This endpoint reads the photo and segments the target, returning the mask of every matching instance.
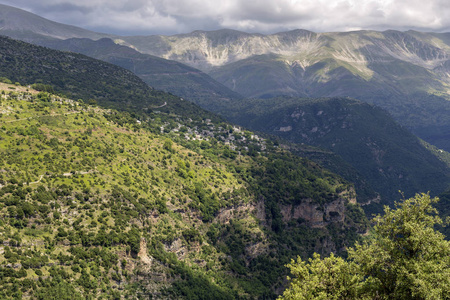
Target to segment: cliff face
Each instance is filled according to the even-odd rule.
[[[328,223],[343,223],[345,219],[345,201],[343,198],[339,198],[339,199],[327,204],[323,208],[309,199],[302,203],[298,205],[284,205],[280,207],[281,213],[283,217],[283,221],[287,223],[292,220],[297,220],[300,218],[302,219],[313,228],[321,228],[325,227]]]

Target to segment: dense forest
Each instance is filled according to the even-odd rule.
[[[325,98],[298,98],[285,96],[271,99],[253,99],[228,106],[224,105],[222,113],[234,122],[248,128],[276,135],[293,143],[311,145],[333,152],[353,168],[359,174],[350,174],[342,164],[333,165],[326,161],[316,160],[312,154],[310,157],[346,179],[356,183],[358,177],[363,179],[371,189],[380,195],[381,204],[390,205],[401,196],[397,191],[401,190],[406,197],[413,197],[415,193],[431,191],[434,196],[448,189],[450,180],[450,171],[447,152],[434,148],[414,135],[404,127],[399,125],[386,111],[378,107],[353,99],[341,97]],[[361,188],[356,185],[361,204],[374,198],[368,189]],[[382,206],[373,208],[378,212],[382,211]]]

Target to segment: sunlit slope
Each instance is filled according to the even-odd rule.
[[[290,154],[255,134],[200,113],[194,118],[190,112],[176,114],[154,109],[139,116],[132,106],[129,112],[119,112],[36,90],[19,84],[1,84],[0,103],[0,226],[1,251],[0,256],[1,298],[25,297],[66,299],[155,295],[155,297],[190,298],[195,294],[203,299],[234,299],[238,297],[259,297],[274,298],[283,285],[286,272],[284,265],[297,254],[307,257],[314,251],[342,251],[366,230],[367,222],[356,202],[352,185],[314,163]]]

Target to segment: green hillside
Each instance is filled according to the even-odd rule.
[[[314,252],[341,252],[367,230],[367,221],[355,200],[355,191],[350,183],[311,162],[288,153],[267,140],[228,123],[177,97],[139,86],[143,82],[123,69],[73,53],[63,53],[4,38],[1,56],[3,82],[24,82],[1,85],[0,118],[0,272],[1,298],[27,297],[42,299],[143,297],[200,299],[273,298],[284,288],[286,271],[284,266],[295,254],[307,258]],[[62,95],[76,95],[86,101],[73,100]],[[61,95],[50,94],[51,89]]]
[[[299,254],[306,257],[313,251],[340,251],[366,229],[361,210],[354,203],[351,186],[334,175],[309,162],[275,149],[245,154],[245,148],[259,149],[268,143],[255,137],[246,141],[239,130],[208,123],[206,132],[200,130],[205,122],[189,122],[160,113],[140,122],[128,114],[89,106],[70,100],[15,86],[4,86],[1,101],[1,196],[0,201],[2,253],[0,259],[2,299],[22,295],[43,299],[49,294],[61,299],[69,296],[102,296],[163,294],[184,296],[190,299],[229,298],[263,295],[272,297],[275,288],[283,283],[284,265],[293,255]],[[220,141],[222,137],[233,138],[232,149]],[[321,213],[315,214],[296,213],[297,207]],[[202,138],[194,131],[203,132]]]

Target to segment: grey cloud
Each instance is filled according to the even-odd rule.
[[[392,29],[404,30],[411,29],[427,31],[447,31],[450,27],[450,1],[446,0],[285,0],[224,0],[220,1],[212,0],[42,0],[0,0],[2,3],[22,8],[52,20],[103,32],[125,34],[165,34],[189,32],[195,30],[213,30],[223,28],[229,28],[246,31],[268,33],[299,28],[321,32],[328,31],[343,31],[359,29],[373,29],[377,30]]]
[[[308,9],[309,5],[294,5],[291,1],[287,0],[274,1],[270,0],[260,0],[258,1],[240,1],[236,3],[235,7],[229,12],[229,16],[237,20],[253,20],[260,23],[275,24],[279,25],[302,20],[302,21],[312,19],[317,15]]]

